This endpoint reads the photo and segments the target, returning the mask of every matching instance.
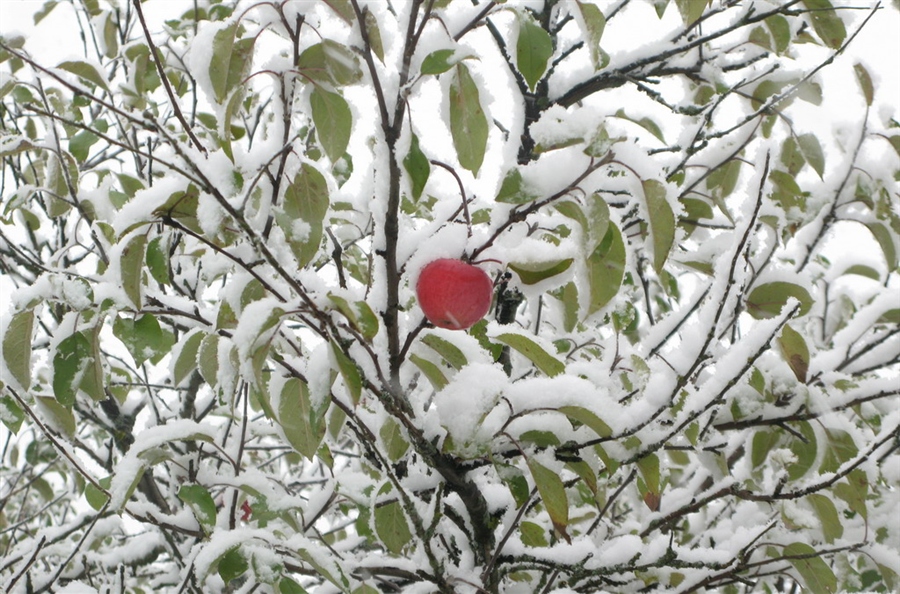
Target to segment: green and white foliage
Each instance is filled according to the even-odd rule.
[[[29,37],[3,32],[0,42],[0,271],[3,275],[0,503],[0,581],[7,591],[190,592],[665,592],[896,591],[900,584],[900,271],[900,133],[896,98],[879,91],[877,66],[848,58],[855,40],[896,8],[832,0],[474,1],[48,0],[35,15],[37,30],[60,14],[75,30],[69,59],[47,63]],[[414,301],[418,270],[438,256],[476,261],[497,280],[495,310],[467,332],[430,328]],[[833,134],[823,108],[838,93],[851,122]],[[846,85],[825,84],[833,71]]]

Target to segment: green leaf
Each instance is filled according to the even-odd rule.
[[[798,139],[799,148],[803,155],[806,161],[816,172],[822,179],[824,175],[825,164],[824,155],[821,146],[815,134],[809,133],[800,136]]]
[[[565,364],[551,355],[534,341],[530,338],[520,334],[506,333],[495,336],[495,340],[504,343],[519,352],[527,358],[545,374],[551,377],[558,375],[565,372]]]
[[[665,139],[661,129],[655,121],[648,117],[645,117],[636,119],[629,116],[626,113],[623,109],[619,109],[616,113],[616,117],[635,123],[651,133],[655,137],[665,143]]]
[[[225,554],[220,557],[217,564],[217,572],[222,579],[227,584],[245,573],[249,568],[248,562],[242,554],[240,545],[236,545],[228,550]]]
[[[28,391],[31,385],[31,361],[34,314],[33,309],[15,313],[9,323],[2,340],[3,355],[7,368],[12,376],[20,385],[23,390]]]
[[[239,86],[247,75],[251,63],[255,38],[250,38],[234,40],[239,26],[235,23],[223,28],[216,32],[213,39],[212,54],[208,72],[213,89],[215,102],[223,104],[235,88]]]
[[[423,191],[430,174],[430,163],[428,159],[420,149],[418,137],[413,133],[411,137],[410,149],[403,161],[404,167],[410,178],[413,198],[417,200],[421,197]]]
[[[573,257],[566,259],[548,262],[539,262],[509,263],[508,267],[516,273],[523,284],[528,285],[533,285],[547,279],[558,275],[568,270],[574,261]]]
[[[204,486],[197,484],[192,485],[182,485],[178,492],[178,498],[189,506],[200,524],[209,527],[214,527],[216,523],[216,506],[214,501],[208,490]]]
[[[312,118],[316,128],[316,134],[330,160],[334,163],[345,153],[351,135],[352,125],[352,113],[347,103],[341,95],[317,87],[311,92],[310,99]]]
[[[354,406],[358,404],[361,396],[362,388],[362,379],[359,370],[353,361],[335,342],[331,342],[332,352],[334,356],[341,376],[350,396]]]
[[[329,191],[326,179],[315,167],[304,162],[300,171],[285,191],[282,212],[276,214],[276,220],[283,231],[300,267],[304,267],[312,261],[319,249],[323,233],[323,221],[329,208]],[[303,228],[297,229],[298,223]]]
[[[800,303],[799,316],[805,315],[810,309],[813,303],[812,299],[807,290],[795,284],[782,281],[760,284],[752,290],[747,298],[746,304],[748,312],[757,319],[773,318],[780,314],[782,309],[790,298],[796,298]]]
[[[11,433],[16,434],[21,427],[25,417],[25,413],[11,396],[0,396],[0,421],[8,428]]]
[[[109,500],[108,494],[96,486],[92,482],[88,482],[85,486],[84,494],[87,501],[94,510],[99,511],[104,507]],[[109,488],[111,481],[111,477],[106,477],[98,482],[105,490]]]
[[[61,404],[54,398],[46,396],[36,396],[35,400],[47,415],[43,417],[45,421],[50,421],[54,427],[67,436],[73,436],[76,431],[76,423],[74,415],[71,409]]]
[[[755,433],[753,437],[751,449],[751,464],[754,469],[758,467],[767,461],[769,453],[772,449],[780,440],[780,436],[778,432],[764,430],[760,430]]]
[[[612,434],[612,429],[599,417],[593,412],[585,408],[577,406],[564,406],[557,409],[571,420],[581,424],[585,425],[591,429],[600,437],[610,437]]]
[[[851,435],[845,431],[838,429],[825,429],[826,441],[821,463],[819,469],[820,474],[831,473],[837,472],[843,463],[847,462],[855,458],[858,453],[858,449]]]
[[[430,361],[415,354],[411,354],[408,359],[419,368],[432,385],[436,391],[442,390],[448,383],[448,381],[439,367]]]
[[[790,44],[791,38],[791,32],[790,25],[786,18],[778,13],[769,17],[764,21],[770,32],[774,41],[775,45],[774,49],[777,54],[782,54],[786,51]]]
[[[162,328],[154,315],[146,314],[133,319],[117,317],[113,325],[113,334],[123,342],[138,366],[149,360],[154,364],[158,363],[164,356],[170,352],[175,343],[175,338],[173,333]]]
[[[778,344],[783,357],[790,367],[798,381],[802,383],[806,383],[808,368],[809,368],[810,356],[809,350],[805,340],[801,334],[796,331],[789,325],[785,324],[778,340]]]
[[[455,67],[449,87],[449,111],[451,136],[461,166],[477,175],[483,161],[486,149],[489,129],[487,118],[482,107],[478,87],[465,65],[459,62]]]
[[[442,49],[431,52],[423,60],[420,69],[420,73],[424,75],[435,75],[440,74],[449,70],[460,61],[471,56],[455,49]]]
[[[69,407],[74,405],[78,389],[84,376],[93,360],[90,343],[82,332],[76,332],[61,341],[57,347],[53,362],[53,391],[58,402],[64,406]]]
[[[796,457],[796,462],[787,467],[789,480],[795,481],[805,475],[811,468],[816,459],[818,452],[818,440],[815,432],[810,424],[806,421],[802,421],[796,424],[799,428],[800,436],[793,435],[793,441],[790,448]]]
[[[804,157],[798,146],[793,136],[789,136],[783,141],[780,157],[781,162],[790,176],[796,176],[806,162]]]
[[[73,61],[65,61],[56,66],[73,74],[84,80],[96,85],[108,91],[109,89],[105,76],[93,64],[78,60]]]
[[[394,501],[383,505],[376,505],[374,512],[374,522],[376,532],[387,549],[392,553],[399,555],[407,543],[411,540],[412,536],[400,502]]]
[[[716,189],[715,195],[722,198],[728,197],[734,190],[738,181],[742,162],[738,159],[732,159],[715,169],[707,178],[706,182],[709,189]]]
[[[369,46],[381,62],[384,63],[384,50],[382,36],[377,19],[373,13],[369,10],[368,6],[364,6],[363,10],[365,26],[369,42]]]
[[[542,77],[546,71],[549,60],[553,53],[553,44],[550,34],[529,17],[521,14],[518,19],[519,27],[516,49],[516,65],[531,90],[534,90],[537,83]]]
[[[894,241],[894,235],[891,230],[887,225],[878,222],[866,223],[866,226],[873,235],[883,252],[887,265],[889,271],[897,270],[898,265],[898,256],[896,247]]]
[[[783,548],[783,554],[799,573],[807,589],[813,594],[830,594],[837,591],[837,579],[829,566],[812,546],[802,542],[795,542]]]
[[[214,333],[205,336],[202,340],[199,348],[198,357],[198,367],[201,375],[208,385],[213,388],[217,387],[218,381],[218,370],[219,366],[218,359],[218,352],[219,336]]]
[[[843,526],[840,520],[836,507],[830,497],[821,494],[815,493],[807,496],[806,499],[811,505],[819,520],[825,540],[828,544],[832,544],[835,540],[841,538],[843,534]]]
[[[120,276],[123,288],[127,296],[138,311],[142,306],[142,297],[143,275],[147,237],[143,233],[139,233],[130,239],[122,251],[119,263],[120,269]]]
[[[422,338],[422,342],[437,352],[450,365],[458,370],[463,368],[468,362],[464,353],[455,345],[449,341],[434,334],[427,334]]]
[[[838,483],[833,489],[834,495],[845,501],[850,509],[861,515],[864,519],[867,518],[867,511],[866,499],[868,492],[868,479],[865,471],[858,468],[848,473],[846,480]]]
[[[618,227],[614,223],[609,223],[606,237],[590,256],[587,263],[590,292],[590,300],[588,310],[588,315],[595,313],[609,303],[618,292],[623,280],[626,256],[625,247]]]
[[[285,383],[281,391],[278,409],[278,420],[291,446],[308,459],[312,461],[325,433],[325,417],[316,413],[312,405],[308,388],[304,382],[297,378],[290,378]]]
[[[660,181],[651,179],[642,181],[650,223],[650,232],[652,237],[654,256],[653,264],[657,274],[661,274],[665,262],[674,242],[675,232],[675,219],[674,214],[666,198],[666,188]]]
[[[298,59],[298,68],[302,74],[313,81],[337,86],[354,84],[362,78],[363,73],[355,53],[344,45],[329,39],[328,39],[309,47],[301,53]]]
[[[406,452],[410,445],[406,439],[398,422],[393,417],[388,417],[379,430],[379,434],[384,443],[385,451],[392,462],[398,461]]]
[[[195,329],[182,339],[180,346],[174,359],[173,368],[173,382],[176,387],[191,374],[198,366],[198,354],[204,334],[202,331]]]
[[[608,57],[604,60],[605,54],[601,48],[600,43],[606,24],[606,19],[599,7],[594,4],[577,1],[576,4],[579,10],[584,27],[584,31],[593,66],[597,70],[602,69],[608,62]]]
[[[686,26],[690,26],[701,17],[705,9],[708,4],[708,0],[675,0],[675,2],[683,21]]]
[[[833,49],[838,49],[843,43],[846,37],[846,30],[843,22],[829,0],[803,0],[803,3],[809,11],[808,15],[812,22],[813,27],[820,39],[829,47]]]
[[[148,243],[146,250],[146,261],[147,267],[152,277],[161,285],[170,284],[169,267],[169,256],[166,236],[157,236]]]
[[[308,594],[306,590],[295,581],[288,577],[282,577],[278,584],[278,590],[279,594]]]
[[[569,522],[569,509],[568,500],[563,483],[559,475],[532,459],[528,459],[527,463],[538,491],[555,529],[567,538],[566,528]]]
[[[867,105],[871,107],[874,97],[874,84],[868,71],[861,63],[856,63],[854,66],[854,70],[858,84],[859,84]]]
[[[549,544],[546,537],[544,528],[534,522],[524,521],[520,523],[519,528],[521,535],[522,544],[528,547],[547,547]]]
[[[511,204],[524,204],[533,201],[539,197],[529,186],[524,180],[519,169],[515,167],[507,172],[499,190],[495,198],[496,202]]]

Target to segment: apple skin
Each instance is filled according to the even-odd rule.
[[[418,302],[426,317],[431,323],[438,327],[455,330],[463,330],[469,328],[484,317],[490,308],[493,292],[493,283],[487,274],[480,268],[456,259],[443,258],[428,263],[421,271],[416,286]]]

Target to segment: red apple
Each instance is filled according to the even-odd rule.
[[[451,259],[439,259],[429,263],[421,270],[416,287],[418,302],[427,319],[436,326],[449,329],[459,330],[469,328],[485,316],[490,308],[493,290],[492,281],[484,271],[477,267],[459,260]]]

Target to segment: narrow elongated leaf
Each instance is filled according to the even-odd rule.
[[[766,18],[765,23],[769,30],[774,41],[774,48],[777,54],[782,54],[786,51],[790,44],[791,36],[791,30],[790,25],[785,17],[779,14]]]
[[[583,24],[588,47],[593,65],[596,70],[603,68],[606,64],[604,62],[604,53],[601,49],[600,43],[606,24],[606,19],[599,7],[592,3],[578,1],[576,4],[580,13]]]
[[[805,160],[816,172],[822,179],[824,175],[825,160],[823,151],[816,135],[812,133],[802,134],[798,139],[799,148],[802,153]]]
[[[380,429],[379,434],[385,445],[385,451],[392,462],[395,462],[404,456],[410,445],[407,441],[398,422],[391,417],[388,417]]]
[[[839,48],[842,44],[846,37],[846,29],[842,20],[829,0],[803,0],[803,3],[809,11],[808,15],[812,22],[813,27],[819,37],[825,44],[833,49]]]
[[[879,222],[867,223],[866,225],[873,235],[881,248],[883,253],[889,270],[895,270],[898,266],[898,255],[894,239],[894,235],[888,226]]]
[[[820,523],[826,542],[830,544],[843,535],[843,527],[838,512],[834,503],[830,498],[821,494],[815,493],[807,496],[806,499],[810,504],[820,521]]]
[[[64,406],[70,407],[74,404],[83,376],[92,362],[91,349],[89,342],[82,332],[76,332],[59,342],[53,361],[53,391],[58,402]]]
[[[198,354],[202,340],[204,337],[203,331],[195,330],[182,339],[177,354],[174,359],[173,366],[173,382],[177,386],[193,372],[198,366]]]
[[[557,409],[575,422],[588,426],[591,429],[600,437],[610,437],[612,434],[612,429],[599,417],[593,412],[585,408],[577,406],[565,406]]]
[[[657,274],[661,274],[663,267],[674,242],[676,221],[671,207],[666,199],[666,188],[660,181],[650,179],[642,182],[644,192],[647,205],[654,255],[653,264]]]
[[[448,381],[439,367],[430,361],[415,354],[411,354],[408,359],[419,368],[432,385],[436,391],[442,390],[448,383]]]
[[[565,364],[551,355],[533,340],[521,334],[505,333],[495,337],[496,340],[509,346],[523,355],[535,364],[542,372],[551,377],[558,375],[565,372]]]
[[[588,315],[595,313],[609,303],[618,292],[623,280],[626,256],[625,247],[618,227],[614,223],[609,223],[606,237],[590,256],[587,263],[590,289],[590,300],[588,310]]]
[[[867,105],[871,106],[874,98],[874,85],[867,69],[861,63],[856,63],[854,66],[854,71]]]
[[[546,71],[549,60],[553,53],[553,47],[551,35],[529,17],[525,16],[519,16],[519,29],[516,50],[516,65],[529,87],[533,90]]]
[[[362,386],[362,379],[359,370],[353,360],[345,353],[341,349],[335,342],[331,342],[331,346],[339,371],[350,396],[354,406],[358,404],[361,396]]]
[[[453,142],[461,166],[477,175],[483,161],[487,145],[488,131],[488,121],[481,104],[480,93],[477,85],[465,65],[459,62],[455,67],[449,88],[449,105],[450,129]]]
[[[138,311],[142,306],[142,293],[145,252],[147,241],[147,236],[141,233],[131,238],[122,251],[120,259],[120,276],[123,288],[128,298]]]
[[[15,314],[10,321],[3,336],[2,343],[4,360],[8,369],[17,382],[21,385],[22,389],[27,391],[31,384],[31,361],[34,314],[32,310],[26,310]]]
[[[437,352],[450,365],[458,370],[465,366],[468,362],[464,353],[454,344],[434,334],[427,334],[422,338],[422,342]]]
[[[802,335],[786,323],[778,340],[778,344],[783,357],[790,367],[798,381],[805,384],[810,360],[810,355],[808,347],[805,340]]]
[[[309,460],[313,459],[325,432],[324,415],[317,415],[312,405],[307,385],[301,380],[297,378],[290,378],[284,385],[280,394],[278,410],[278,420],[290,444],[301,454]]]
[[[382,37],[377,19],[366,5],[363,9],[366,31],[368,36],[369,44],[373,52],[383,64],[384,61],[384,50]]]
[[[430,163],[428,159],[420,149],[418,137],[412,133],[410,149],[403,161],[404,167],[408,174],[410,179],[413,198],[417,200],[421,197],[423,191],[430,174]]]
[[[533,285],[547,279],[558,275],[568,270],[574,261],[573,257],[560,260],[548,262],[537,262],[509,263],[509,268],[515,272],[523,284],[528,285]]]
[[[431,52],[423,60],[420,69],[420,73],[424,75],[435,75],[440,74],[449,70],[461,60],[469,56],[469,55],[454,49],[442,49]]]
[[[68,71],[83,79],[109,91],[108,84],[105,75],[98,70],[95,66],[87,62],[77,60],[73,61],[65,61],[59,64],[58,68]]]
[[[803,542],[796,542],[784,547],[783,554],[794,567],[800,575],[808,590],[814,594],[831,594],[837,591],[837,580],[831,568],[817,553],[813,547]]]
[[[559,475],[533,459],[529,459],[527,463],[544,506],[548,513],[555,529],[568,539],[566,528],[569,522],[569,507],[568,500],[563,483]]]
[[[849,473],[844,481],[839,482],[834,488],[834,494],[839,498],[845,501],[850,509],[859,514],[865,519],[868,517],[868,510],[866,500],[868,493],[868,479],[865,471],[857,468]]]
[[[334,163],[345,153],[350,138],[352,126],[352,113],[347,103],[340,94],[327,91],[321,88],[315,88],[310,95],[310,102],[313,121],[316,127],[316,134],[330,160]]]

